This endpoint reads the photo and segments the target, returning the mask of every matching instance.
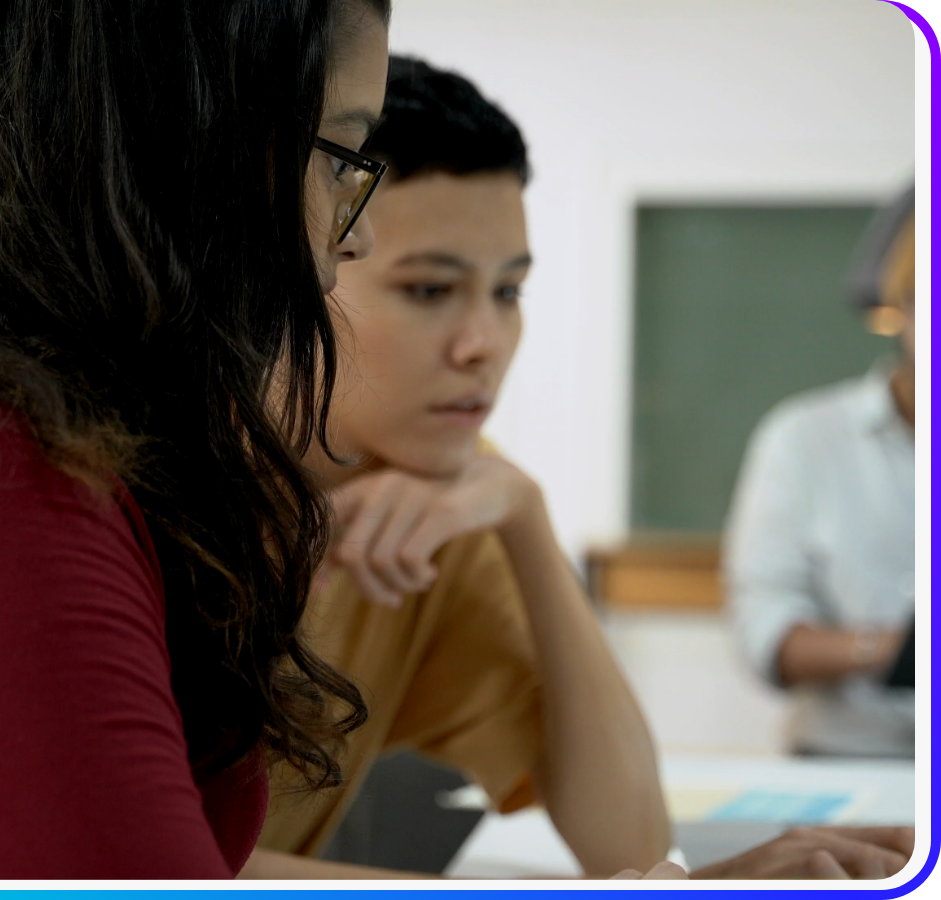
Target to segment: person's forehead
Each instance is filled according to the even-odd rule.
[[[375,15],[364,19],[354,33],[345,42],[329,80],[322,126],[336,130],[371,131],[380,113],[384,98],[388,69],[388,32]]]
[[[322,129],[334,132],[364,133],[369,134],[373,132],[378,124],[379,118],[370,105],[358,106],[342,106],[337,104],[333,109],[329,109],[323,118]]]
[[[478,174],[457,176],[436,173],[411,178],[381,187],[374,199],[370,214],[376,234],[376,251],[389,263],[402,256],[439,252],[463,255],[483,261],[503,261],[528,252],[522,184],[514,173]]]

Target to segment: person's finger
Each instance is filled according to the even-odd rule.
[[[845,838],[871,844],[897,852],[910,859],[914,851],[915,835],[914,828],[906,826],[823,826],[811,830],[815,832],[823,832],[836,835]]]
[[[405,558],[401,552],[407,537],[422,517],[428,502],[427,493],[417,489],[404,494],[392,509],[375,536],[368,554],[368,559],[374,571],[386,585],[404,593],[427,590],[437,573],[428,559],[418,561]]]
[[[410,567],[420,567],[427,561],[448,541],[462,533],[460,512],[446,499],[438,499],[434,504],[430,505],[403,543],[400,554],[404,564]]]
[[[396,607],[401,606],[402,598],[400,593],[390,588],[374,574],[366,559],[366,550],[359,548],[355,545],[344,545],[335,551],[334,558],[336,565],[346,570],[356,586],[366,599],[374,603],[385,606]]]
[[[810,854],[807,861],[807,877],[812,879],[847,880],[851,877],[828,850],[818,849]]]
[[[401,592],[393,585],[387,584],[372,568],[369,561],[369,554],[375,537],[386,519],[395,500],[395,493],[391,490],[377,490],[361,503],[357,512],[337,539],[332,554],[332,559],[334,563],[348,570],[356,584],[371,601],[386,605],[397,606],[401,601]]]
[[[879,879],[887,877],[901,870],[908,860],[900,853],[873,844],[836,835],[827,835],[825,848],[851,877],[862,879]]]
[[[677,864],[668,861],[664,861],[659,863],[652,869],[643,876],[643,880],[687,880],[688,876],[685,870]]]
[[[627,869],[620,872],[613,876],[610,880],[640,880],[645,876],[639,871],[631,869]]]
[[[369,566],[364,563],[360,563],[348,569],[350,575],[359,590],[366,599],[378,605],[393,608],[398,608],[402,605],[403,599],[402,594],[390,588],[373,573]]]
[[[363,503],[336,536],[333,557],[339,564],[350,567],[354,565],[364,558],[372,544],[376,534],[381,527],[389,511],[389,499],[383,495],[378,495]]]

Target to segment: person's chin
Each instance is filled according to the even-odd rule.
[[[451,478],[457,476],[468,464],[474,456],[475,444],[459,448],[403,448],[401,452],[394,454],[395,459],[387,457],[388,461],[393,467],[402,469],[422,477],[435,478]]]

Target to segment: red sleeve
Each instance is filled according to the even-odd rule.
[[[0,417],[0,878],[229,878],[233,876],[209,825],[189,765],[181,718],[171,687],[160,574],[149,543],[114,499],[97,496],[41,459],[33,442],[18,433],[8,415]]]

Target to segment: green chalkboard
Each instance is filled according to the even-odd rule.
[[[632,435],[631,520],[634,529],[687,532],[721,531],[746,441],[758,420],[776,401],[801,390],[864,372],[876,357],[891,351],[891,342],[866,333],[857,315],[843,300],[841,283],[851,254],[873,211],[869,206],[650,206],[637,209],[635,359]]]

